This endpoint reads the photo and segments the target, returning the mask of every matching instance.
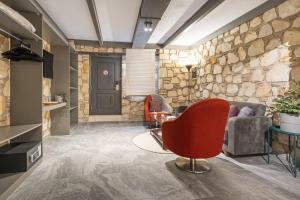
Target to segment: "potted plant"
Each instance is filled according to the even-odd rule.
[[[290,132],[300,133],[300,82],[292,81],[288,90],[288,91],[274,99],[273,101],[274,105],[270,108],[273,113],[279,113],[280,126],[281,130],[285,131]]]

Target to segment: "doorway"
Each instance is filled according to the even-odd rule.
[[[90,115],[121,115],[121,93],[122,89],[121,78],[121,64],[122,60],[121,56],[91,56],[91,67],[90,78],[91,76],[90,85],[90,100],[89,104],[90,110]]]

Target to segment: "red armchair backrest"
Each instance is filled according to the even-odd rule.
[[[212,157],[217,155],[221,152],[224,136],[224,132],[227,121],[228,114],[229,110],[229,104],[227,101],[220,99],[205,99],[207,100],[200,101],[187,108],[185,112],[179,117],[176,120],[163,123],[162,128],[164,145],[169,149],[178,155],[190,158],[207,158]]]
[[[150,95],[146,96],[146,97],[144,101],[144,121],[150,121],[151,116],[150,113],[150,107],[151,101],[152,99]]]

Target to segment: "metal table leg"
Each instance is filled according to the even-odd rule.
[[[294,144],[293,149],[294,147],[294,152],[293,167],[293,174],[295,178],[297,175],[297,150],[298,138],[295,134],[294,137]]]

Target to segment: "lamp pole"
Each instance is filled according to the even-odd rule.
[[[192,67],[192,65],[187,65],[185,66],[188,71],[188,104],[192,103],[191,102],[191,99],[190,94],[191,96],[190,92],[191,94],[190,89],[191,91],[190,86],[191,86],[190,81],[191,77],[190,76],[190,71]]]

